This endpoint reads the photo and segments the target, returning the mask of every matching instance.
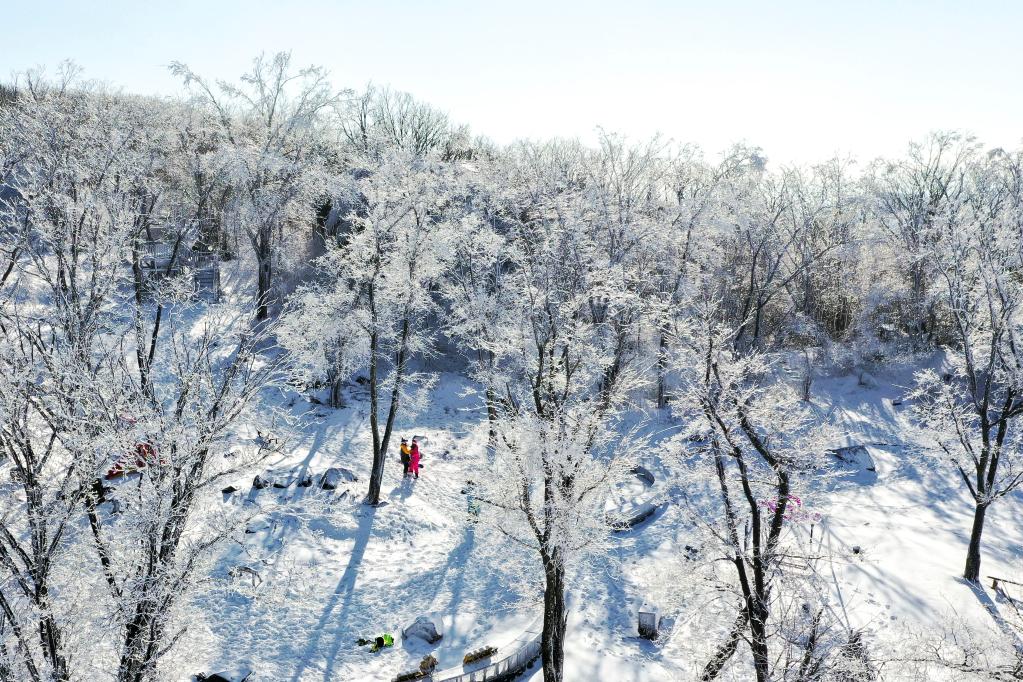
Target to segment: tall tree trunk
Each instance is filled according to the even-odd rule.
[[[981,540],[988,503],[980,503],[976,503],[974,519],[969,544],[966,563],[963,578],[971,583],[978,583],[980,578],[981,553],[980,555]]]
[[[370,338],[370,365],[369,369],[370,405],[370,421],[373,445],[373,459],[369,487],[366,502],[371,505],[379,504],[380,492],[384,468],[384,455],[381,445],[378,411],[379,396],[378,363],[377,353],[378,343],[378,335],[373,331]]]
[[[757,682],[769,682],[769,657],[767,637],[767,621],[769,613],[760,596],[756,595],[754,599],[758,602],[752,605],[750,621],[750,644],[754,662],[754,666]]]
[[[343,388],[343,380],[341,376],[337,376],[330,379],[330,390],[329,405],[331,408],[338,409],[345,407],[345,403],[342,390]]]
[[[497,432],[498,413],[496,403],[496,393],[493,387],[489,386],[486,390],[486,405],[488,417],[488,450],[492,451],[496,450],[498,433]]]
[[[257,290],[257,307],[256,320],[268,320],[271,300],[273,270],[272,269],[272,253],[270,235],[261,234],[256,254],[258,267]]]
[[[564,567],[561,562],[559,553],[555,552],[554,556],[546,562],[545,572],[546,582],[544,596],[544,617],[541,644],[541,656],[544,678],[544,682],[562,682],[564,665],[564,643],[567,626],[567,615]]]
[[[402,329],[399,341],[399,349],[395,357],[395,374],[390,396],[390,401],[383,434],[380,433],[377,411],[379,403],[379,378],[377,352],[379,345],[379,340],[376,331],[371,336],[370,386],[371,396],[371,426],[373,438],[373,465],[367,502],[374,505],[379,503],[380,492],[388,447],[399,407],[400,395],[405,373],[405,364],[407,360],[408,342],[411,331],[411,321],[407,314],[402,321]]]
[[[747,609],[743,608],[738,615],[729,634],[725,640],[718,648],[715,654],[705,667],[701,677],[701,682],[709,682],[717,678],[721,671],[737,650],[738,644],[746,627],[747,619]]]
[[[385,460],[385,454],[384,450],[380,445],[375,443],[373,450],[373,458],[369,489],[366,500],[367,504],[374,505],[379,504]]]
[[[667,406],[667,379],[668,353],[668,346],[667,331],[665,327],[662,327],[659,334],[659,342],[657,360],[657,406],[662,409]]]
[[[490,455],[496,450],[498,433],[497,432],[497,423],[499,418],[497,400],[497,394],[493,384],[493,380],[492,376],[488,374],[486,393],[485,400],[488,418],[488,448]],[[481,366],[486,366],[492,371],[494,364],[494,352],[479,350],[478,357]]]
[[[271,261],[269,257],[259,259],[258,269],[257,296],[258,297],[256,319],[259,320],[265,320],[269,318],[269,300],[272,276]]]
[[[58,624],[49,609],[49,604],[47,580],[44,576],[37,584],[36,604],[45,614],[40,621],[39,625],[40,637],[44,653],[51,665],[53,678],[62,682],[70,679],[67,661],[62,651],[61,634]]]

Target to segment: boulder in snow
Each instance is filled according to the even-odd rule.
[[[326,490],[335,490],[340,485],[342,480],[340,473],[337,468],[329,468],[319,476],[319,488]]]
[[[290,487],[295,482],[296,478],[294,472],[287,472],[289,473],[273,474],[268,474],[274,488],[283,489]]]
[[[325,490],[333,490],[337,488],[344,482],[355,482],[358,480],[356,475],[348,469],[341,467],[330,467],[319,476],[319,487]]]
[[[878,387],[878,383],[875,377],[865,370],[860,370],[858,374],[858,384],[863,387],[870,389],[874,389]]]
[[[252,675],[252,670],[245,668],[236,668],[236,669],[218,672],[207,675],[203,673],[196,674],[193,679],[197,682],[245,682],[250,679]]]
[[[878,477],[876,464],[867,447],[863,445],[852,445],[833,449],[829,452],[837,459],[836,468],[843,478],[862,485],[871,485],[876,483]]]
[[[425,616],[419,616],[407,627],[402,632],[403,639],[408,639],[412,637],[417,637],[431,644],[438,642],[443,636],[437,629],[436,624],[431,620]]]
[[[651,486],[655,483],[655,478],[652,472],[643,466],[638,465],[632,468],[632,472],[635,476],[647,485]]]

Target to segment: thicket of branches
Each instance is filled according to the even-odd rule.
[[[366,502],[376,503],[398,415],[416,411],[435,380],[427,367],[442,350],[462,355],[461,369],[478,383],[489,423],[489,457],[498,472],[477,492],[500,531],[534,555],[545,584],[543,664],[547,682],[562,679],[567,574],[602,546],[615,521],[604,518],[602,501],[628,473],[641,441],[623,427],[623,415],[638,404],[672,410],[689,423],[695,454],[686,463],[716,490],[709,537],[734,571],[735,625],[704,668],[705,680],[720,675],[745,640],[757,679],[869,679],[858,633],[836,632],[812,597],[810,611],[788,608],[815,586],[783,578],[791,500],[817,471],[821,430],[806,414],[816,362],[863,370],[903,356],[943,348],[954,371],[919,375],[920,420],[940,446],[935,452],[977,501],[965,577],[978,580],[985,510],[1023,482],[1016,417],[1023,413],[1023,360],[1018,339],[1023,265],[1023,151],[986,150],[966,134],[937,133],[909,146],[904,157],[859,163],[839,158],[808,167],[774,167],[758,148],[738,145],[719,157],[659,140],[639,144],[605,133],[594,149],[567,140],[496,147],[406,94],[381,89],[335,90],[321,68],[296,69],[287,55],[259,59],[238,83],[210,82],[180,63],[173,66],[190,95],[172,99],[142,98],[84,82],[69,68],[52,80],[28,74],[0,89],[0,449],[8,474],[0,512],[0,680],[152,679],[183,629],[174,602],[201,583],[201,554],[231,530],[197,525],[195,511],[210,483],[250,462],[223,460],[218,450],[248,421],[261,393],[289,376],[341,403],[344,383],[365,374],[371,396],[372,470]],[[131,515],[108,515],[100,476],[111,454],[151,443],[162,458],[121,503]],[[237,265],[225,305],[196,302],[189,274],[174,266],[175,255],[197,249]],[[807,360],[798,393],[772,375],[778,358],[795,351]],[[145,249],[156,241],[170,248],[171,260],[159,279],[144,268]]]

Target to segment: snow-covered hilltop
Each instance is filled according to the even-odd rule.
[[[597,149],[566,141],[496,146],[404,94],[371,88],[360,95],[335,90],[321,69],[296,70],[287,55],[264,58],[236,85],[207,80],[182,63],[171,67],[190,90],[188,99],[137,98],[65,75],[54,82],[28,75],[0,92],[0,680],[222,681],[454,680],[1012,680],[1020,677],[1023,527],[1023,151],[985,150],[962,134],[932,134],[901,157],[858,169],[837,159],[805,169],[773,169],[758,149],[740,145],[712,161],[690,148],[603,135]]]

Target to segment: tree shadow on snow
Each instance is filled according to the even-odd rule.
[[[1018,646],[1023,645],[1019,634],[1006,620],[999,611],[995,602],[987,592],[983,585],[971,583],[960,577],[957,581],[967,586],[971,590],[985,610],[987,611],[1000,631],[1008,637],[1014,640]]]
[[[299,682],[311,658],[319,649],[329,624],[333,622],[344,622],[347,617],[355,591],[355,585],[364,556],[371,536],[376,511],[376,507],[366,506],[359,520],[355,541],[347,566],[323,611],[314,629],[314,633],[307,645],[290,682]],[[331,679],[333,668],[342,644],[339,633],[334,639],[329,651],[324,657],[325,667],[323,678],[326,681]]]
[[[401,483],[393,488],[389,495],[389,497],[397,499],[403,502],[411,496],[414,488],[411,478],[403,478]]]
[[[450,589],[450,597],[445,611],[452,616],[456,615],[461,607],[462,597],[467,569],[466,565],[475,540],[475,525],[470,523],[466,528],[462,541],[459,546],[451,552],[445,566],[441,569],[437,587],[434,593],[435,599],[444,582],[448,572],[457,562],[458,566],[454,581]]]

